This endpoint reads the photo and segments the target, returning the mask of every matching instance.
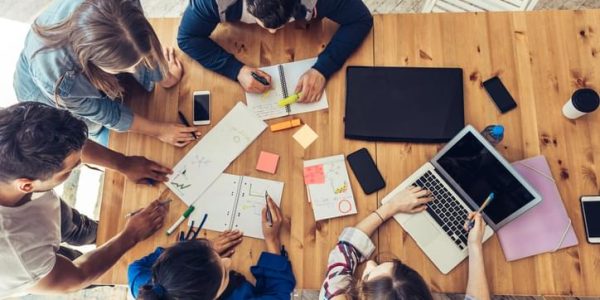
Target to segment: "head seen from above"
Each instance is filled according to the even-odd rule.
[[[164,74],[167,70],[167,64],[159,41],[152,27],[135,1],[109,0],[98,1],[94,0],[85,0],[64,22],[46,27],[37,24],[33,24],[33,31],[46,43],[43,50],[70,46],[85,75],[96,88],[102,91],[112,98],[122,97],[123,89],[114,75],[120,73],[133,73],[141,65],[154,69],[159,68]]]
[[[259,25],[267,30],[271,33],[274,33],[278,30],[284,27],[297,12],[302,9],[300,0],[247,0],[248,9],[249,13],[255,17]]]

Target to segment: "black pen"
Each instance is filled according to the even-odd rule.
[[[265,195],[266,207],[266,212],[267,222],[270,228],[271,227],[273,226],[272,221],[272,216],[271,212],[269,208],[269,205],[268,200],[269,196],[267,191],[265,191]]]
[[[178,112],[179,118],[182,123],[188,127],[192,127],[191,126],[183,114],[179,110]],[[198,138],[194,131],[192,134],[195,140],[196,139]]]
[[[254,72],[251,72],[251,76],[256,80],[258,81],[265,86],[269,86],[270,85],[268,81],[263,77]]]

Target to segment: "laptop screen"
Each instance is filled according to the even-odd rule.
[[[535,199],[535,198],[484,145],[469,131],[454,145],[448,151],[438,158],[437,162],[445,171],[479,207],[485,200],[491,192],[495,192],[495,198],[484,210],[485,214],[495,223],[497,224]]]

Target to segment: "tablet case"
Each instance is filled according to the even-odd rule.
[[[447,142],[464,127],[463,80],[463,73],[461,68],[426,68],[404,67],[362,67],[352,66],[347,68],[345,127],[345,138],[374,141],[422,142],[429,143]]]

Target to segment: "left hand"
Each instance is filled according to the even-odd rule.
[[[178,83],[181,79],[183,74],[183,68],[180,61],[177,58],[174,53],[174,48],[170,47],[163,48],[163,50],[167,63],[168,68],[168,72],[165,79],[160,83],[163,88],[168,88],[172,87]]]
[[[167,175],[172,173],[172,170],[157,163],[142,156],[126,156],[121,164],[120,172],[127,176],[127,178],[137,183],[144,183],[145,179],[150,179],[155,181],[162,182],[168,181]]]
[[[233,231],[226,231],[222,233],[212,241],[213,247],[216,252],[222,257],[231,257],[235,252],[235,248],[242,242],[243,238],[243,233],[238,230]]]
[[[324,76],[320,72],[313,68],[312,68],[307,71],[301,76],[295,89],[295,93],[301,93],[301,96],[298,102],[305,103],[310,103],[314,102],[319,101],[324,91],[326,81]]]

